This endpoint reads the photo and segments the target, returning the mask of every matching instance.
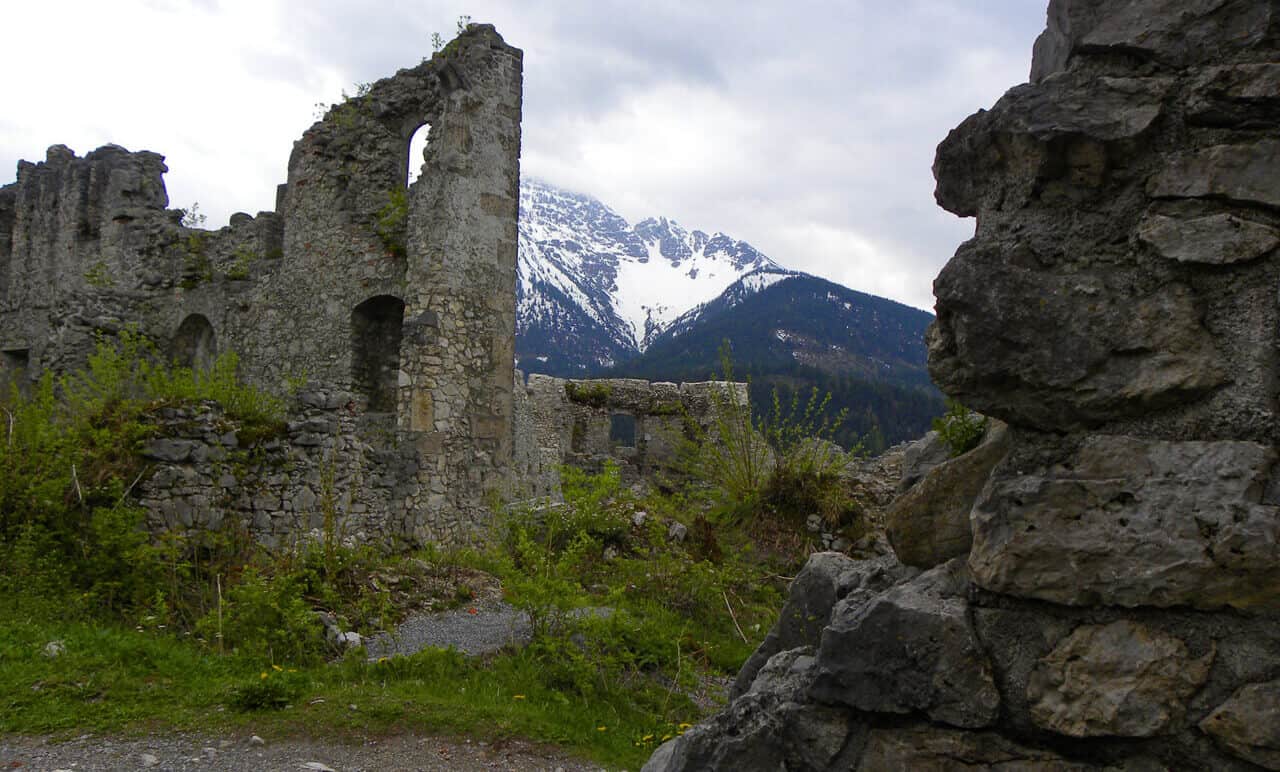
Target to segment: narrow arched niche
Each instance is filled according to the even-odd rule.
[[[396,412],[398,384],[399,358],[404,309],[404,300],[390,295],[380,295],[368,299],[356,306],[351,318],[352,381],[355,391],[366,399],[368,412],[391,413]]]
[[[425,160],[424,155],[428,143],[431,128],[430,124],[422,124],[412,135],[408,143],[406,185],[412,185],[420,176]]]
[[[171,356],[178,365],[189,368],[197,372],[204,372],[211,369],[217,356],[217,345],[215,332],[209,320],[203,314],[191,314],[184,319],[177,329],[173,337],[171,347]]]

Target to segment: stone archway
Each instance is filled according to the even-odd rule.
[[[188,367],[197,372],[203,372],[211,369],[217,357],[217,346],[216,335],[210,321],[203,314],[190,314],[182,321],[173,337],[171,347],[171,357],[179,366]]]

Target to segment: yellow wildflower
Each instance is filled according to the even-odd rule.
[[[281,666],[274,664],[272,664],[271,668],[278,672],[283,672],[283,668]]]
[[[268,678],[268,673],[264,670],[260,675],[260,679],[264,679]]]

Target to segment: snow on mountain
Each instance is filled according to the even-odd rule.
[[[517,351],[523,370],[572,375],[610,366],[637,354],[687,310],[713,300],[744,275],[761,271],[784,271],[776,263],[747,244],[720,233],[691,232],[668,218],[649,218],[633,225],[595,198],[559,189],[538,179],[524,179],[521,186],[519,231]]]

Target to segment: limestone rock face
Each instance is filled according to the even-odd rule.
[[[1081,626],[1040,662],[1027,692],[1032,701],[1031,716],[1040,727],[1075,737],[1110,735],[1144,737],[1162,732],[1185,711],[1184,701],[1205,682],[1214,652],[1194,661],[1181,640],[1123,619],[1105,626]]]
[[[915,570],[901,565],[890,556],[857,562],[837,552],[820,552],[811,556],[803,569],[793,582],[778,621],[765,640],[742,667],[731,690],[731,697],[739,696],[751,688],[761,668],[778,652],[803,647],[816,648],[838,602],[851,596],[865,600],[906,578],[917,574]]]
[[[972,539],[970,511],[992,470],[1008,451],[1009,439],[1007,427],[1001,424],[989,428],[987,435],[979,446],[956,458],[950,459],[934,467],[916,484],[894,502],[885,516],[888,537],[899,560],[908,565],[926,569],[968,553]]]
[[[1251,442],[1169,442],[1110,435],[1089,435],[1072,452],[1053,447],[1038,469],[1007,465],[997,470],[973,511],[974,543],[970,559],[974,580],[985,589],[1072,605],[1173,606],[1254,608],[1280,606],[1280,509],[1261,502],[1277,454],[1272,448]]]
[[[1271,770],[1280,770],[1280,679],[1270,682],[1247,685],[1241,688],[1200,723],[1200,728],[1240,757]]]
[[[643,772],[667,772],[703,770],[741,770],[745,772],[774,772],[780,769],[822,770],[845,767],[839,760],[851,734],[856,735],[854,718],[837,709],[805,703],[804,695],[813,678],[814,662],[810,649],[802,648],[777,653],[764,667],[749,692],[739,697],[723,712],[660,747],[643,768]]]
[[[871,731],[857,770],[861,772],[878,772],[884,770],[910,770],[914,772],[948,772],[959,769],[1035,770],[1039,772],[1062,772],[1097,769],[1093,765],[1069,761],[1051,752],[1027,748],[993,733],[964,732],[926,725],[901,729],[876,729]]]

